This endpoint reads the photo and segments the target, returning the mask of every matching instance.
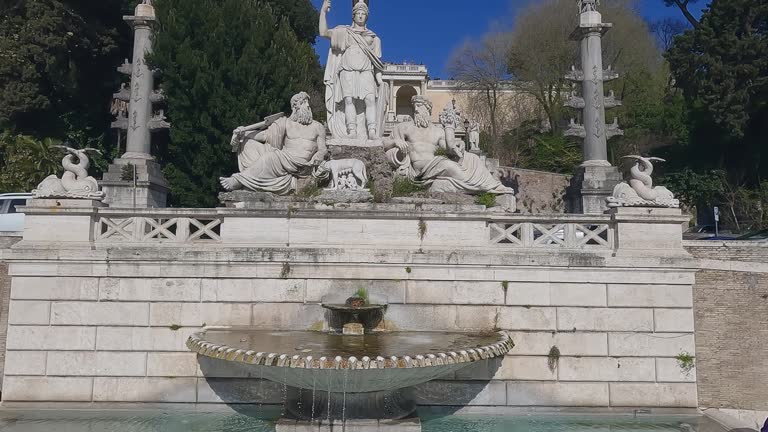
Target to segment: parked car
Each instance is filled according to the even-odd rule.
[[[32,193],[7,193],[5,194],[0,194],[0,232],[20,232],[24,230],[24,214],[16,212],[16,207],[25,205],[27,200],[32,198]]]
[[[735,238],[737,240],[748,241],[763,241],[768,242],[768,229],[751,232]]]
[[[716,231],[714,225],[698,225],[693,227],[692,227],[683,233],[683,240],[731,240],[735,238],[730,231],[720,229],[715,237]]]

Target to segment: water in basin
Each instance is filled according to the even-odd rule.
[[[110,411],[86,410],[0,410],[0,431],[5,432],[241,432],[271,432],[275,430],[274,423],[281,413],[279,409],[260,409],[258,413],[247,408],[238,408],[238,411],[202,412],[132,410]],[[726,432],[723,428],[702,416],[644,416],[636,418],[632,416],[580,415],[442,415],[421,413],[423,432],[573,432],[577,431],[602,432]]]

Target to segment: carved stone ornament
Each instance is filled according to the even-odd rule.
[[[457,129],[461,123],[461,117],[460,113],[456,110],[455,105],[452,103],[445,106],[439,117],[440,122],[444,127],[448,127],[453,129]]]
[[[469,129],[467,132],[469,137],[470,151],[473,152],[480,152],[480,125],[477,121],[473,120],[470,123]]]
[[[100,151],[92,148],[76,149],[65,146],[56,146],[65,150],[68,154],[63,158],[62,163],[65,171],[61,179],[54,175],[49,176],[40,183],[36,189],[32,191],[35,198],[77,199],[103,200],[105,195],[100,189],[96,179],[88,175],[88,169],[91,163],[86,153],[91,151],[101,153]],[[76,157],[78,162],[73,162]]]
[[[366,167],[363,161],[356,159],[341,159],[337,160],[324,161],[320,165],[320,169],[325,170],[330,173],[330,184],[327,190],[364,190],[368,180]]]
[[[580,0],[579,3],[579,12],[582,13],[596,11],[597,6],[601,5],[600,4],[599,0]]]
[[[624,157],[636,160],[630,171],[630,179],[626,182],[622,182],[615,187],[612,196],[606,199],[608,207],[656,207],[679,208],[679,200],[675,199],[673,193],[663,186],[659,186],[653,187],[651,175],[653,172],[653,166],[652,161],[657,161],[664,162],[663,159],[653,157],[649,158],[633,155]]]

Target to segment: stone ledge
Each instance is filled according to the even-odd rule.
[[[57,243],[54,249],[50,243],[20,242],[6,258],[10,265],[9,274],[15,277],[116,277],[201,278],[212,277],[240,278],[247,277],[279,279],[283,262],[291,262],[289,278],[336,279],[382,279],[370,273],[357,277],[342,270],[328,277],[325,268],[330,265],[366,271],[412,267],[413,273],[390,272],[383,279],[426,279],[445,280],[447,276],[459,280],[489,280],[515,282],[573,282],[644,285],[693,285],[695,272],[700,268],[692,258],[667,258],[656,256],[626,258],[610,256],[610,252],[559,251],[517,248],[431,248],[426,250],[398,249],[393,246],[351,248],[334,245],[293,248],[282,245],[264,246],[255,249],[244,243],[223,247],[208,245],[191,247],[177,244],[134,244],[130,247],[124,243],[98,244],[94,247],[72,248]],[[142,272],[136,275],[137,255],[142,256]],[[167,266],[171,256],[175,266]]]
[[[682,383],[670,384],[648,383],[610,383],[610,405],[627,407],[634,406],[640,407],[644,406],[661,407],[677,407],[686,408],[698,406],[696,383]]]
[[[91,402],[94,378],[90,377],[15,377],[9,376],[4,379],[2,396],[3,402],[10,401],[46,401]]]

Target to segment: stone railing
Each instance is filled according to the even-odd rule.
[[[394,64],[386,63],[384,72],[394,72],[427,73],[427,68],[425,65],[413,64]]]
[[[222,230],[227,222],[239,224],[245,218],[254,218],[254,224],[264,224],[258,219],[278,216],[285,210],[287,219],[297,221],[283,227],[291,233],[294,224],[302,225],[299,221],[329,218],[333,220],[356,220],[372,218],[394,218],[388,222],[381,221],[379,225],[393,223],[392,230],[397,231],[403,219],[426,220],[432,230],[437,230],[441,219],[462,219],[475,228],[485,226],[485,240],[476,238],[471,246],[478,247],[565,249],[594,249],[609,250],[614,248],[615,223],[609,216],[559,215],[528,215],[508,214],[481,211],[478,206],[463,206],[437,205],[426,210],[413,207],[412,211],[403,212],[403,205],[378,205],[369,209],[351,209],[341,206],[336,209],[319,210],[311,208],[283,208],[278,204],[245,213],[237,209],[155,209],[151,210],[99,209],[93,219],[93,241],[102,243],[119,242],[150,243],[237,243],[239,239],[232,237],[232,229],[226,229],[223,237]],[[300,243],[299,235],[290,235]]]
[[[657,250],[687,255],[682,246],[682,223],[688,219],[676,209],[615,209],[603,215],[551,214],[510,214],[471,204],[391,203],[327,204],[307,202],[276,202],[254,203],[248,208],[188,209],[134,209],[76,206],[67,201],[56,207],[32,200],[24,210],[29,220],[24,235],[25,242],[92,242],[106,247],[123,243],[178,245],[210,244],[237,247],[413,248],[452,249],[582,251],[605,253]]]
[[[607,249],[613,249],[614,225],[609,223],[584,222],[580,223],[564,222],[526,222],[510,221],[508,222],[493,222],[489,224],[490,232],[490,244],[506,247],[551,248],[584,249],[588,248]]]
[[[96,219],[94,230],[94,241],[123,241],[146,242],[160,242],[164,241],[184,243],[197,242],[220,242],[222,218],[166,217],[160,216],[148,217],[144,216],[118,217],[101,216]]]

